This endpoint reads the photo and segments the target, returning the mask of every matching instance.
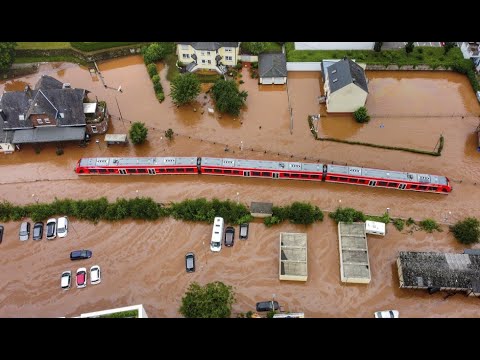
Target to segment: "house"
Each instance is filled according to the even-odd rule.
[[[294,42],[295,50],[373,50],[375,42]]]
[[[239,53],[239,42],[178,42],[176,51],[179,62],[185,64],[187,72],[195,72],[199,70],[213,70],[223,75],[226,71],[226,66],[234,66],[237,64]]]
[[[474,62],[475,68],[477,72],[480,72],[480,50],[479,48],[480,42],[462,42],[462,44],[460,48],[465,59],[470,59]]]
[[[260,84],[285,84],[287,80],[287,72],[286,59],[285,54],[281,53],[264,53],[259,55],[259,78]]]
[[[87,96],[88,90],[71,88],[70,84],[61,82],[49,76],[43,75],[32,90],[28,84],[23,91],[4,92],[0,99],[0,142],[18,146],[22,144],[34,144],[54,142],[81,141],[85,139],[87,125],[84,102],[88,100]],[[106,115],[106,105],[101,109],[95,105],[95,110],[91,105],[87,110]]]
[[[327,112],[338,112],[342,113],[353,112],[365,105],[368,93],[367,79],[363,68],[358,64],[347,58],[336,62],[325,68],[322,61],[322,74],[324,78],[324,88],[326,99]]]

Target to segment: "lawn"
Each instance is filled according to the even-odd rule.
[[[66,62],[77,63],[83,65],[88,65],[88,62],[74,56],[68,55],[60,55],[58,56],[40,56],[16,57],[14,63],[27,63],[50,62]]]
[[[85,52],[90,52],[102,50],[119,47],[125,46],[142,44],[143,43],[135,42],[73,42],[72,41],[71,46],[76,49]]]
[[[282,48],[282,47],[279,43],[275,42],[267,42],[265,43],[266,47],[264,51],[265,52],[281,52]]]
[[[165,62],[168,66],[167,77],[166,75],[167,80],[171,82],[175,77],[179,75],[179,71],[177,67],[176,66],[177,56],[174,54],[170,54],[165,58]]]
[[[70,42],[18,42],[17,45],[16,49],[23,50],[29,50],[33,49],[37,50],[48,49],[66,49],[71,48]]]

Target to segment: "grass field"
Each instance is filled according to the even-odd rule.
[[[44,49],[66,49],[71,48],[70,42],[18,42],[17,45],[16,49],[24,50],[31,49],[39,50]]]

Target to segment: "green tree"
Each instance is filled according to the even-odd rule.
[[[444,54],[447,54],[452,48],[456,46],[455,42],[445,42],[444,47]]]
[[[201,90],[201,86],[200,82],[198,78],[195,74],[191,73],[187,73],[182,75],[178,76],[172,80],[171,85],[171,91],[170,95],[174,103],[178,105],[183,105],[192,101],[197,97]]]
[[[471,244],[479,242],[480,238],[480,223],[478,219],[472,217],[468,217],[462,221],[457,222],[456,224],[451,227],[451,230],[458,241],[463,244]]]
[[[264,51],[267,45],[263,42],[242,42],[241,46],[243,51],[250,54],[254,55],[258,55]]]
[[[405,50],[408,55],[410,53],[413,52],[414,48],[414,42],[407,42],[407,44],[405,46]]]
[[[331,218],[338,223],[339,222],[344,222],[348,223],[357,222],[364,222],[366,219],[365,215],[360,211],[358,211],[352,208],[344,208],[338,207],[335,212],[330,213],[329,216]]]
[[[232,286],[228,286],[221,282],[216,281],[212,283],[209,283],[202,287],[196,282],[191,283],[185,295],[182,299],[182,303],[179,312],[186,318],[229,318],[231,315],[232,306],[235,301],[235,295]]]
[[[233,80],[228,80],[218,79],[212,88],[212,94],[215,101],[215,105],[217,109],[221,112],[230,114],[235,116],[239,115],[241,107],[243,106],[248,94],[246,91],[239,91],[238,84]]]
[[[15,52],[16,42],[0,42],[0,71],[5,71],[9,70],[14,61],[15,57]]]
[[[150,77],[151,78],[152,78],[156,75],[158,75],[158,73],[156,65],[157,64],[151,63],[147,65],[147,71]]]
[[[129,131],[129,134],[133,144],[141,144],[145,142],[148,134],[148,130],[145,125],[144,123],[138,122],[134,122],[131,127]]]
[[[383,42],[375,42],[374,47],[374,51],[377,52],[381,52],[381,49],[383,45]]]
[[[360,107],[353,113],[355,120],[359,123],[365,123],[369,122],[370,118],[370,117],[368,114],[366,107]]]
[[[303,224],[305,225],[314,223],[315,221],[319,221],[323,220],[323,214],[320,209],[316,205],[315,207],[308,203],[294,202],[289,208],[288,213],[289,211],[289,218],[291,223],[298,224]]]
[[[153,43],[148,46],[143,50],[143,54],[145,63],[149,64],[152,63],[162,60],[170,52],[169,47],[166,43]]]

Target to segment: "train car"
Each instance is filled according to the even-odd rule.
[[[148,175],[171,174],[198,174],[199,164],[199,158],[195,157],[114,157],[106,157],[102,158],[81,158],[77,163],[74,170],[78,175]]]
[[[447,194],[452,190],[449,179],[444,176],[393,171],[350,166],[334,165],[327,165],[327,172],[325,178],[326,182],[346,183],[350,184],[367,186],[372,187],[378,187],[425,192],[429,192]]]
[[[276,161],[253,160],[226,158],[220,158],[202,157],[200,160],[200,169],[202,174],[211,175],[221,175],[247,177],[254,177],[280,179],[290,179],[322,181],[324,164],[288,162]]]

